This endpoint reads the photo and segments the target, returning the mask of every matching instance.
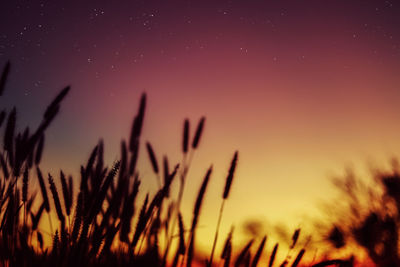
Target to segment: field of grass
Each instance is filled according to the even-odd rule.
[[[213,168],[204,171],[202,184],[197,193],[191,222],[183,222],[180,208],[187,175],[193,155],[199,148],[205,123],[205,117],[199,120],[192,135],[189,120],[184,120],[182,138],[182,163],[169,167],[168,158],[164,158],[161,165],[150,143],[142,143],[141,132],[146,110],[146,94],[142,95],[137,113],[134,118],[129,141],[121,141],[121,156],[112,166],[105,166],[103,159],[103,143],[99,142],[93,149],[88,160],[81,167],[80,177],[67,177],[62,170],[56,178],[40,168],[41,154],[45,148],[45,132],[59,112],[63,100],[71,89],[67,87],[59,93],[45,110],[42,120],[37,129],[26,128],[21,131],[16,127],[17,115],[16,109],[0,111],[0,126],[3,132],[3,144],[0,150],[0,265],[5,266],[191,266],[258,266],[262,257],[268,262],[268,266],[309,266],[301,260],[307,252],[307,246],[298,247],[298,240],[301,234],[301,229],[295,229],[287,256],[283,259],[276,259],[277,252],[280,248],[277,242],[272,250],[267,253],[263,252],[267,239],[266,235],[260,242],[252,240],[245,244],[232,244],[233,229],[226,238],[218,234],[225,203],[229,200],[230,188],[235,179],[235,169],[239,161],[239,152],[234,153],[226,179],[225,187],[221,189],[220,213],[216,227],[212,249],[206,255],[198,253],[196,246],[196,231],[201,213],[203,200],[206,196],[208,184],[212,176]],[[145,194],[140,188],[141,180],[136,164],[139,156],[139,148],[145,150],[140,153],[148,157],[154,172],[158,178],[158,191],[153,194],[146,194],[141,204],[137,200],[139,194]],[[336,226],[329,237],[338,249],[345,245],[343,230]],[[314,262],[312,266],[353,266],[352,260],[325,260],[318,263]],[[7,63],[2,74],[0,84],[0,98],[3,93],[11,66]],[[37,179],[40,193],[36,195],[31,187],[32,179]],[[179,187],[177,196],[169,194],[173,180]],[[44,235],[49,235],[52,241],[50,246],[46,244]],[[398,263],[398,257],[383,264]],[[367,234],[359,233],[361,242],[371,242],[361,239]],[[217,248],[217,244],[224,244],[221,252]],[[390,250],[387,255],[398,255]],[[372,217],[368,220],[376,221],[378,217]],[[49,225],[46,229],[42,225]]]

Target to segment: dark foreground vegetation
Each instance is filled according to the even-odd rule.
[[[344,178],[336,178],[334,182],[341,192],[341,202],[346,204],[339,214],[340,218],[336,220],[329,233],[328,240],[336,249],[345,249],[347,245],[355,245],[362,249],[376,266],[400,266],[399,241],[400,219],[400,168],[397,161],[393,159],[392,166],[392,170],[388,171],[376,170],[373,171],[373,186],[366,184],[366,181],[357,177],[353,171],[349,170]]]
[[[162,162],[162,169],[150,142],[140,147],[143,121],[145,117],[146,95],[142,95],[137,113],[134,118],[129,140],[121,142],[121,158],[110,167],[105,166],[103,159],[103,141],[94,147],[87,162],[80,167],[80,178],[67,176],[62,171],[57,175],[47,173],[40,168],[41,156],[45,145],[45,132],[60,110],[60,105],[71,88],[65,87],[45,110],[41,123],[33,130],[27,127],[20,132],[17,128],[17,112],[15,108],[10,111],[0,110],[0,126],[4,129],[3,142],[0,151],[0,266],[190,266],[194,265],[217,266],[257,266],[261,260],[270,266],[306,266],[301,262],[307,247],[297,247],[301,229],[295,229],[286,259],[277,259],[278,243],[267,253],[262,253],[267,240],[266,235],[261,241],[251,240],[246,244],[232,244],[233,229],[222,242],[218,232],[225,203],[228,199],[239,155],[235,151],[228,172],[225,186],[221,191],[221,206],[212,248],[205,257],[200,255],[196,249],[196,233],[203,200],[206,194],[208,183],[212,176],[212,166],[206,171],[194,205],[191,223],[183,222],[180,209],[186,178],[193,155],[199,146],[206,119],[201,118],[191,139],[189,120],[184,120],[182,140],[182,163],[171,166],[165,156]],[[400,199],[400,176],[396,173],[382,180],[386,190],[385,196],[394,203],[390,214],[371,213],[355,228],[334,226],[328,238],[336,248],[342,247],[352,235],[358,244],[365,248],[375,263],[380,266],[399,266],[398,247],[397,248]],[[143,203],[137,203],[138,193],[143,194],[140,189],[141,178],[136,165],[140,148],[145,149],[153,169],[158,178],[159,190],[152,194],[146,193]],[[315,266],[353,266],[353,260],[339,260],[335,259],[311,264]],[[10,68],[8,63],[4,69],[0,82],[0,98],[3,93]],[[37,188],[31,189],[32,179],[37,179],[40,194],[35,194]],[[179,187],[177,197],[169,193],[172,184]],[[48,236],[52,240],[50,245],[45,243]]]

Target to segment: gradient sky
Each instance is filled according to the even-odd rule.
[[[214,231],[220,198],[231,158],[235,150],[239,150],[239,163],[233,187],[223,220],[223,236],[233,223],[238,227],[249,218],[267,222],[264,231],[271,232],[271,225],[283,222],[291,229],[309,224],[305,217],[315,215],[321,200],[334,196],[329,176],[342,174],[345,166],[353,166],[361,171],[366,169],[369,161],[384,166],[400,149],[400,3],[393,1],[309,1],[83,1],[0,1],[0,64],[11,59],[12,71],[1,105],[10,107],[15,103],[19,109],[20,125],[37,125],[46,106],[65,85],[73,86],[70,94],[63,104],[61,113],[48,132],[43,164],[46,169],[55,173],[61,168],[75,175],[100,137],[105,139],[108,163],[118,158],[120,139],[128,137],[132,119],[137,109],[140,93],[148,93],[148,108],[145,121],[143,139],[151,142],[159,159],[166,153],[174,164],[179,162],[183,118],[190,118],[192,129],[202,115],[207,117],[205,132],[198,152],[194,157],[183,207],[188,223],[196,193],[208,166],[214,163],[214,170],[200,223],[199,240],[203,246],[211,246],[208,236]],[[154,191],[156,181],[149,167],[147,156],[143,152],[140,162],[144,190]]]

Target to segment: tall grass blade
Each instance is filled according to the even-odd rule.
[[[238,156],[238,151],[236,151],[232,160],[226,181],[223,194],[223,199],[227,199],[229,195],[230,190],[234,176],[234,173],[236,168]]]
[[[47,108],[44,114],[44,118],[47,120],[51,119],[53,117],[56,110],[58,111],[59,105],[68,93],[71,87],[67,86],[58,94],[52,102]]]
[[[138,140],[141,134],[145,112],[146,104],[146,95],[144,92],[141,97],[140,103],[137,115],[136,116],[133,121],[131,133],[129,145],[130,150],[132,153],[135,149],[135,146],[138,145]]]
[[[295,246],[298,240],[300,233],[300,229],[296,229],[292,237],[292,245],[291,243],[290,249],[293,249]]]
[[[6,117],[6,113],[5,110],[2,110],[0,113],[0,127],[1,127]]]
[[[254,241],[255,240],[250,240],[241,251],[237,257],[237,258],[234,264],[235,267],[238,267],[242,265],[246,259],[246,256],[249,252],[249,250],[252,245]]]
[[[199,122],[196,130],[194,138],[192,144],[192,148],[195,149],[198,147],[203,130],[205,121],[205,117],[202,117]]]
[[[276,243],[270,256],[269,263],[269,265],[267,266],[272,267],[275,260],[275,259],[279,245],[280,244]]]
[[[68,216],[70,215],[71,203],[69,191],[65,175],[64,174],[61,169],[60,173],[60,177],[62,189],[63,197],[64,201],[64,205],[66,213]]]
[[[37,175],[41,191],[43,200],[44,207],[47,212],[50,212],[50,206],[47,192],[44,180],[42,174],[42,173],[38,166],[36,169],[37,171]]]
[[[59,197],[58,192],[53,179],[51,175],[49,173],[48,175],[48,181],[50,186],[50,190],[52,194],[54,203],[55,205],[57,215],[60,221],[60,222],[64,222],[65,218],[63,214]]]
[[[35,164],[38,165],[39,165],[39,164],[41,160],[42,155],[44,146],[45,138],[44,134],[42,134],[39,140],[39,142],[37,146],[35,157]]]
[[[4,160],[4,156],[0,153],[0,164],[2,168],[3,174],[6,180],[9,178],[9,173],[8,166],[5,159]]]
[[[189,245],[188,252],[187,267],[191,267],[193,258],[194,252],[194,248],[195,232],[200,214],[200,212],[202,204],[207,187],[212,171],[212,165],[208,170],[204,178],[201,186],[197,196],[194,208],[193,215],[192,223],[190,231]]]
[[[294,261],[292,265],[292,267],[297,267],[299,264],[305,252],[305,249],[301,249]]]
[[[0,80],[0,97],[3,94],[5,86],[10,69],[10,63],[8,60],[5,66],[4,66],[2,74]]]
[[[264,236],[260,244],[254,257],[252,262],[251,267],[256,267],[259,261],[263,250],[266,242],[266,238],[268,237]]]
[[[147,141],[146,146],[148,153],[151,164],[154,172],[157,174],[159,173],[159,169],[157,160],[153,149],[150,143],[148,142]]]
[[[189,126],[190,128],[189,120],[187,119],[185,119],[184,124],[183,135],[182,150],[185,155],[188,151],[189,141]]]
[[[4,138],[4,150],[8,152],[9,154],[9,159],[12,163],[13,162],[13,158],[14,152],[13,148],[14,142],[14,135],[16,124],[16,108],[14,107],[8,117],[8,119],[5,131]]]

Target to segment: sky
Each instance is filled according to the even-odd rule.
[[[214,169],[200,222],[199,241],[204,248],[212,246],[208,237],[214,230],[225,179],[234,151],[239,150],[238,167],[222,221],[223,235],[234,225],[239,229],[247,221],[260,221],[264,226],[262,233],[272,232],[273,225],[285,225],[291,230],[311,224],[308,220],[317,214],[322,200],[332,198],[335,194],[329,177],[342,175],[348,165],[363,173],[372,164],[387,166],[390,159],[400,151],[400,3],[393,1],[310,0],[306,1],[0,1],[0,65],[10,59],[12,68],[5,94],[0,101],[2,107],[18,106],[19,125],[37,125],[46,106],[63,87],[71,84],[72,90],[63,103],[61,112],[47,133],[42,165],[48,172],[57,173],[61,169],[78,177],[79,167],[88,157],[99,138],[104,138],[106,155],[109,165],[118,158],[121,138],[128,138],[132,120],[136,112],[141,94],[146,91],[148,102],[142,141],[151,141],[158,159],[167,154],[173,164],[181,161],[181,141],[184,118],[190,118],[192,136],[199,118],[206,116],[205,132],[194,156],[182,209],[188,223],[199,186],[208,167],[213,164]],[[157,186],[146,155],[142,153],[139,163],[144,191],[154,192]]]

